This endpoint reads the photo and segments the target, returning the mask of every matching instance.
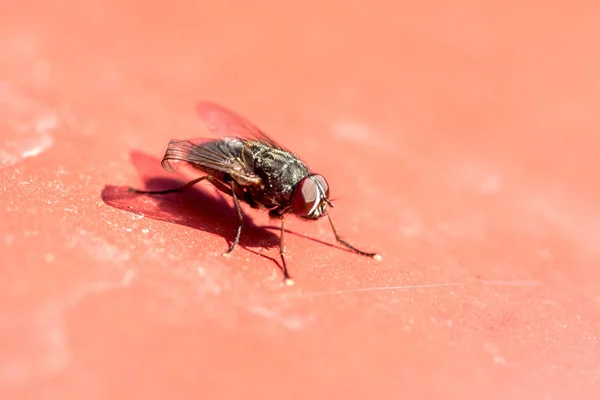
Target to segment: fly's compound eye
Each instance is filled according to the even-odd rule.
[[[321,190],[325,193],[325,197],[327,197],[329,193],[328,184],[322,176],[318,175],[304,178],[299,182],[292,195],[292,208],[295,214],[302,217],[308,217],[314,213],[323,198],[323,194]],[[320,186],[320,190],[315,182],[315,180]]]
[[[304,177],[297,185],[292,196],[292,208],[295,214],[302,217],[308,217],[315,208],[320,198],[320,194],[314,181],[308,177]]]

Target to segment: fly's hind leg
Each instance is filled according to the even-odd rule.
[[[207,175],[208,176],[203,176],[195,179],[183,185],[178,188],[164,190],[158,191],[149,191],[141,190],[133,188],[128,188],[128,192],[133,192],[139,194],[163,195],[172,193],[183,192],[197,183],[207,179],[212,182],[211,177]]]
[[[183,192],[191,187],[196,184],[204,180],[207,180],[217,188],[226,194],[231,195],[231,189],[217,180],[213,176],[207,175],[195,179],[177,188],[158,191],[149,191],[141,190],[134,188],[128,188],[128,192],[140,194],[163,195],[173,193]]]

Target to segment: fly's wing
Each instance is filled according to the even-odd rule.
[[[245,118],[226,108],[218,104],[208,101],[201,101],[196,105],[196,109],[200,117],[207,126],[210,131],[225,136],[231,136],[250,139],[257,140],[271,147],[288,152],[290,151],[270,137],[265,133]]]
[[[177,170],[181,162],[198,167],[204,167],[230,175],[238,181],[246,182],[250,184],[260,182],[260,178],[253,173],[252,166],[247,164],[245,160],[244,154],[247,150],[244,144],[241,140],[231,139],[218,140],[201,138],[186,140],[171,140],[161,163],[164,169],[170,172]]]

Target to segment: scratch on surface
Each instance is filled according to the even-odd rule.
[[[248,310],[253,314],[278,323],[289,330],[297,331],[302,329],[310,322],[314,320],[314,313],[304,317],[296,315],[283,314],[279,310],[258,305],[250,306]]]
[[[384,286],[360,288],[336,290],[332,291],[299,293],[298,297],[314,297],[345,294],[350,293],[369,292],[388,291],[418,289],[430,289],[452,287],[479,286],[518,286],[523,287],[540,286],[542,282],[536,281],[503,281],[499,280],[497,281],[465,282],[434,283],[430,284],[407,285],[393,286]]]
[[[517,280],[513,281],[482,281],[481,284],[485,286],[541,286],[541,282],[537,281],[522,281]]]

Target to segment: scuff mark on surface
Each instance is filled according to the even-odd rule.
[[[95,235],[82,229],[78,229],[68,243],[66,248],[73,248],[77,247],[81,248],[97,261],[104,262],[125,262],[130,259],[130,255],[128,251],[122,250],[115,245],[108,242],[103,238]]]
[[[598,254],[600,247],[600,215],[594,204],[582,199],[576,198],[564,190],[560,192],[543,194],[540,193],[527,196],[525,206],[533,213],[541,217],[548,222],[554,225],[568,236],[572,241],[591,254]],[[550,251],[542,252],[542,257],[548,257]]]
[[[493,343],[487,342],[483,344],[483,348],[485,352],[491,356],[492,356],[492,362],[496,365],[502,366],[506,366],[507,364],[507,360],[501,355],[497,345]]]
[[[52,136],[48,133],[44,132],[39,134],[29,135],[26,134],[20,135],[18,139],[7,141],[2,144],[2,148],[0,148],[0,166],[5,167],[14,165],[28,158],[36,156],[46,151],[51,148],[54,142]]]
[[[42,110],[40,105],[19,93],[8,84],[2,84],[0,88],[0,114],[12,115],[12,119],[1,120],[0,128],[3,132],[3,140],[0,144],[0,167],[8,167],[19,163],[30,157],[34,157],[50,149],[55,142],[51,133],[59,126],[59,119],[56,114],[48,110]]]
[[[0,384],[10,386],[24,384],[37,377],[55,376],[68,367],[71,359],[69,339],[66,331],[64,315],[59,304],[51,302],[43,305],[38,309],[28,313],[25,320],[12,321],[2,321],[2,330],[8,329],[8,331],[25,332],[24,336],[19,334],[20,342],[19,347],[5,354],[0,361]]]
[[[82,286],[72,294],[69,296],[68,301],[71,305],[75,305],[87,297],[91,295],[103,293],[109,291],[126,289],[126,288],[130,287],[136,275],[135,271],[131,269],[127,269],[121,280],[115,282],[107,281],[99,281],[90,283]]]

